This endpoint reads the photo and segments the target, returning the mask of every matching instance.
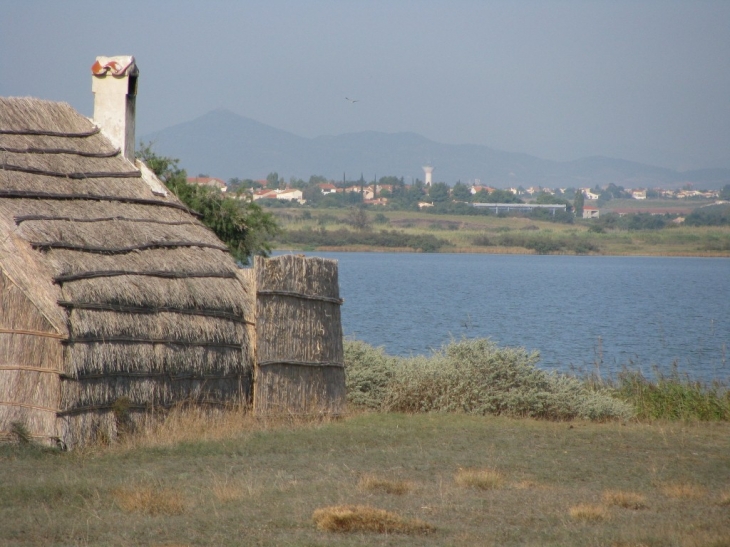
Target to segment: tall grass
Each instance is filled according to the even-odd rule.
[[[676,368],[668,375],[655,371],[656,380],[650,380],[639,371],[623,370],[612,384],[617,397],[630,404],[636,409],[637,417],[641,419],[691,420],[712,421],[730,421],[730,391],[718,381],[708,385],[681,375]]]

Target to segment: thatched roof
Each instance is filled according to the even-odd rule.
[[[217,377],[249,370],[251,365],[240,358],[248,342],[244,323],[253,319],[239,271],[223,243],[158,182],[144,178],[142,166],[128,162],[93,123],[66,104],[28,98],[0,98],[0,274],[13,283],[42,315],[66,346],[62,374],[72,378],[109,374],[191,373]],[[103,396],[93,390],[82,397],[84,405],[107,404],[112,394]],[[82,403],[67,397],[62,411]],[[167,396],[163,389],[159,397],[162,404]]]

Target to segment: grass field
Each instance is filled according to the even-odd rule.
[[[188,413],[177,414],[164,427],[110,446],[71,453],[48,452],[23,446],[0,446],[0,544],[5,546],[94,545],[137,546],[284,545],[309,546],[341,545],[636,546],[730,546],[730,423],[625,423],[557,422],[450,414],[362,413],[334,422],[266,423],[235,411],[211,421]]]
[[[367,212],[372,220],[379,213],[381,222],[372,223],[372,231],[395,230],[414,235],[430,234],[448,242],[439,252],[490,253],[529,253],[544,252],[560,254],[638,255],[671,256],[730,256],[730,226],[702,227],[674,226],[658,230],[607,230],[600,234],[590,229],[595,221],[581,220],[571,224],[562,224],[517,217],[438,215],[423,212],[393,211],[378,212],[374,210]],[[271,209],[285,230],[338,230],[345,227],[349,212],[345,209],[302,210],[294,209]],[[407,251],[407,248],[384,248],[353,246],[329,246],[318,250],[366,250]],[[282,249],[316,250],[313,248],[297,247],[284,243],[277,246]],[[637,200],[627,200],[632,206]],[[525,242],[534,248],[525,248]]]

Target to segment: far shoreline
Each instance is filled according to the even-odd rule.
[[[405,247],[394,248],[382,247],[344,246],[324,246],[313,248],[276,247],[272,252],[293,253],[299,252],[356,253],[397,253],[420,254],[474,254],[507,255],[554,256],[635,257],[697,258],[730,258],[730,252],[722,252],[708,251],[703,253],[691,252],[656,252],[616,253],[585,253],[563,252],[539,253],[532,250],[521,248],[505,248],[483,249],[464,248],[446,249],[427,253],[423,251]]]

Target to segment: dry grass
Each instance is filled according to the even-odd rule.
[[[397,495],[402,495],[406,494],[412,490],[413,486],[411,482],[400,480],[393,480],[381,478],[373,475],[365,475],[358,481],[358,488],[363,491],[377,493],[381,493]]]
[[[684,482],[678,482],[676,483],[666,483],[660,486],[660,490],[665,496],[676,499],[698,499],[703,497],[708,493],[704,487],[695,484]]]
[[[294,428],[299,429],[329,423],[334,418],[319,416],[254,416],[246,406],[235,406],[224,409],[206,408],[184,404],[172,409],[161,420],[151,420],[136,431],[134,435],[125,436],[111,449],[131,450],[146,448],[174,447],[183,443],[195,443],[245,438],[252,433],[280,429]],[[100,447],[81,448],[81,451],[98,451]]]
[[[609,516],[609,512],[603,505],[589,504],[580,504],[569,508],[569,514],[572,519],[585,522],[599,522],[608,520]]]
[[[512,489],[522,490],[529,489],[547,489],[546,485],[541,484],[531,480],[524,480],[511,484]]]
[[[201,443],[191,431],[179,437],[187,440],[168,446],[170,436],[147,437],[146,445],[132,451],[113,444],[90,452],[51,452],[20,445],[0,446],[0,544],[30,547],[50,545],[242,545],[396,545],[403,547],[454,545],[530,545],[652,547],[721,547],[721,539],[730,537],[730,465],[730,423],[672,424],[557,422],[433,413],[426,415],[367,413],[330,422],[261,421],[242,415],[243,424],[222,425],[209,421],[212,433],[229,427],[233,437]],[[497,471],[499,488],[491,490],[460,486],[455,480],[456,470],[485,471]],[[702,498],[675,500],[660,493],[661,486],[677,483],[699,484],[708,490]],[[314,509],[349,505],[317,514],[329,526],[364,531],[349,533],[325,533],[312,522]],[[620,509],[632,493],[647,495],[649,510]],[[405,496],[385,492],[402,481],[412,486]],[[426,534],[407,531],[432,529],[414,526],[411,518],[423,519],[436,531]],[[574,508],[575,518],[567,510],[581,503],[600,505],[594,512]],[[404,532],[389,536],[369,530],[395,532],[398,527]],[[370,512],[353,510],[352,506],[370,506]],[[187,427],[196,421],[178,420]]]
[[[730,506],[730,491],[725,491],[720,494],[718,501],[718,505],[725,506]]]
[[[213,441],[229,438],[239,438],[242,434],[256,430],[261,429],[261,425],[248,411],[245,407],[234,407],[224,410],[210,409],[187,405],[181,405],[170,410],[162,420],[152,420],[142,427],[132,435],[122,439],[118,446],[124,449],[132,449],[154,447],[170,447],[187,442]]]
[[[221,503],[227,503],[236,501],[249,500],[259,495],[261,489],[254,484],[252,479],[237,478],[213,476],[211,481],[210,492],[217,501]]]
[[[647,508],[645,496],[638,493],[620,490],[608,490],[603,493],[603,500],[606,505],[622,507],[622,508],[638,510]]]
[[[470,488],[475,488],[485,490],[489,490],[496,489],[502,486],[504,479],[503,475],[498,470],[486,468],[488,469],[459,469],[454,477],[455,482],[460,486]]]
[[[114,490],[112,496],[115,502],[123,511],[131,513],[142,513],[154,516],[161,515],[180,515],[187,509],[188,503],[181,491],[166,488],[138,485]]]
[[[385,533],[418,534],[431,532],[435,529],[427,523],[418,519],[407,519],[391,512],[369,506],[355,505],[347,505],[343,506],[332,506],[314,510],[313,519],[319,530],[334,532],[364,532]]]

